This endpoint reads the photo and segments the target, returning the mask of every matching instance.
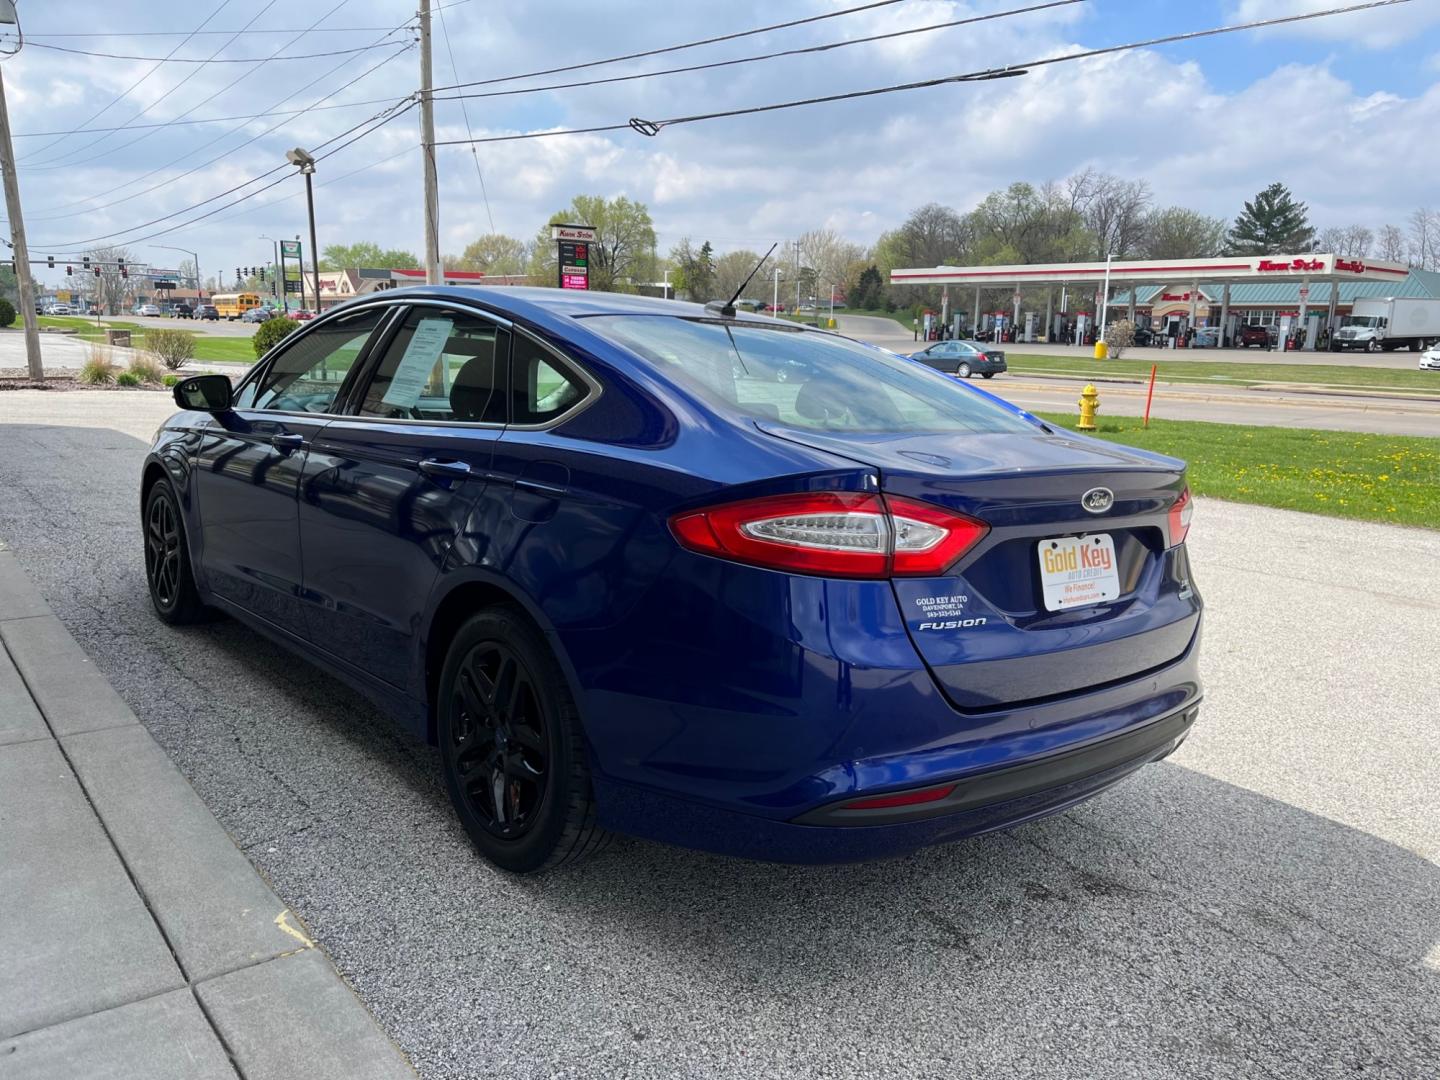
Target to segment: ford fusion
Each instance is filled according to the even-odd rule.
[[[801,863],[869,859],[1008,826],[1068,808],[1176,749],[1197,716],[1201,607],[1184,546],[1192,509],[1182,461],[1068,434],[936,370],[836,335],[710,306],[555,289],[401,288],[329,311],[283,340],[238,382],[201,374],[174,387],[180,411],[159,430],[142,472],[141,506],[148,588],[161,619],[184,624],[221,612],[241,620],[365,693],[413,733],[438,745],[449,799],[477,850],[503,869],[532,873],[590,853],[616,832],[749,857]]]

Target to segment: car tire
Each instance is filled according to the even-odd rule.
[[[584,859],[606,845],[610,835],[598,825],[585,741],[577,708],[552,650],[520,609],[506,604],[480,612],[461,625],[449,647],[440,677],[436,700],[437,732],[445,786],[457,816],[477,851],[493,864],[514,874],[535,874]]]
[[[958,367],[956,373],[958,377],[967,379],[971,377],[971,368],[968,362],[961,362]]]
[[[146,578],[153,606],[161,619],[172,625],[184,625],[206,621],[214,612],[205,605],[195,585],[183,517],[173,489],[168,481],[162,479],[154,483],[147,493],[142,512],[142,529]]]

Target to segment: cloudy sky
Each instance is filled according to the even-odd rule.
[[[1090,165],[1149,182],[1160,204],[1182,204],[1229,219],[1243,200],[1278,178],[1310,205],[1315,225],[1401,223],[1415,206],[1440,204],[1440,2],[1420,0],[1397,7],[1044,67],[1003,82],[947,86],[673,128],[651,138],[627,130],[440,149],[442,249],[452,253],[490,229],[527,238],[576,193],[625,195],[649,204],[664,250],[685,234],[724,249],[756,247],[824,225],[866,244],[920,203],[937,200],[965,211],[988,191],[1018,179],[1043,183]],[[175,266],[160,243],[198,250],[205,270],[263,262],[275,238],[305,231],[303,185],[282,167],[286,148],[322,146],[317,189],[320,244],[370,240],[419,252],[423,244],[417,110],[347,145],[348,132],[415,90],[419,63],[407,0],[321,0],[308,6],[264,0],[198,0],[193,4],[20,0],[26,47],[3,66],[32,256],[71,254],[99,242],[127,244],[135,258]],[[438,105],[439,141],[682,116],[914,81],[1345,2],[1340,0],[1089,0],[1043,11],[817,53],[617,84],[468,99]],[[740,40],[578,71],[574,65],[851,7],[862,0],[807,0],[662,3],[651,0],[438,0],[449,8],[435,17],[437,87],[570,67],[559,74],[473,87],[468,92],[510,90],[715,61],[853,39],[1016,8],[1036,0],[910,0]]]

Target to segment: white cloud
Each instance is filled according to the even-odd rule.
[[[1414,39],[1425,29],[1440,23],[1440,7],[1429,0],[1414,0],[1393,6],[1309,20],[1260,31],[1265,36],[1286,35],[1317,40],[1357,45],[1374,50],[1387,49]],[[1242,0],[1231,8],[1230,21],[1247,22],[1326,10],[1342,5],[1334,0]]]

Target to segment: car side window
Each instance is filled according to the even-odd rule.
[[[539,343],[523,335],[517,334],[514,343],[511,374],[512,424],[544,424],[574,408],[593,392],[590,385],[576,372]]]
[[[380,418],[504,424],[505,420],[505,387],[510,335],[508,331],[476,315],[449,308],[415,306],[389,343],[367,387],[358,413]]]
[[[246,387],[237,401],[237,407],[279,411],[327,413],[333,410],[339,391],[370,337],[387,313],[386,308],[374,307],[344,318],[334,319],[298,332],[295,341],[284,348],[257,380]]]

